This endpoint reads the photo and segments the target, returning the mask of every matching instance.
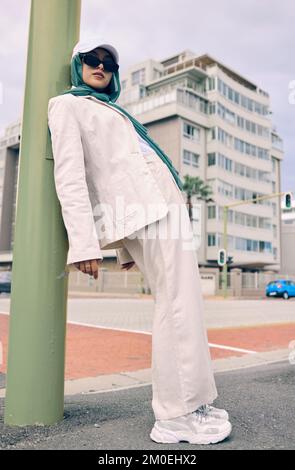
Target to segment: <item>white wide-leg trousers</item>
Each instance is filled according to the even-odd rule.
[[[166,165],[155,152],[144,156],[158,181],[169,205],[169,212],[165,217],[136,231],[133,235],[123,239],[123,244],[144,276],[154,298],[155,306],[152,330],[152,406],[156,419],[170,419],[194,411],[201,405],[212,403],[217,396],[217,391],[215,383],[204,320],[204,308],[196,250],[193,243],[192,227],[183,196]],[[180,229],[178,235],[175,227]],[[182,205],[181,217],[179,210]],[[176,232],[172,231],[172,224]]]

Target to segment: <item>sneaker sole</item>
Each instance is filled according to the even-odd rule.
[[[221,414],[217,414],[219,413],[213,414],[209,413],[209,416],[212,416],[214,418],[224,420],[229,420],[229,414],[227,413]]]
[[[177,435],[176,433],[168,430],[159,431],[157,428],[153,427],[149,437],[156,443],[173,443],[186,442],[191,444],[195,444],[204,445],[217,443],[222,441],[230,435],[232,428],[231,424],[232,423],[228,422],[228,426],[225,430],[218,434],[212,435],[202,434],[198,434],[190,432],[182,432],[182,434]]]

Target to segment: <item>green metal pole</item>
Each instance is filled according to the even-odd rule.
[[[223,248],[225,249],[226,255],[225,263],[223,266],[222,276],[223,284],[223,297],[226,298],[227,294],[227,225],[228,207],[224,205],[223,212],[224,229],[223,238]]]
[[[47,121],[47,108],[49,98],[58,94],[70,84],[70,64],[72,48],[79,38],[81,6],[81,0],[31,0],[26,76],[22,122],[16,207],[16,218],[13,255],[12,284],[10,314],[7,382],[4,423],[11,425],[53,424],[63,419],[64,397],[65,339],[66,327],[68,277],[63,275],[65,265],[68,242],[54,183],[54,162],[52,158],[50,137]]]

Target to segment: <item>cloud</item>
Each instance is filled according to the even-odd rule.
[[[288,103],[288,83],[295,78],[293,55],[295,43],[295,10],[293,0],[209,0],[205,2],[198,0],[129,0],[125,2],[118,0],[109,0],[105,2],[97,0],[82,0],[81,37],[96,33],[113,42],[119,50],[121,75],[129,66],[150,58],[160,60],[188,48],[197,54],[208,53],[243,75],[270,94],[273,114],[273,121],[284,141],[285,155],[282,167],[283,189],[295,189],[295,143],[293,134],[295,106]],[[17,118],[21,110],[25,73],[25,68],[30,0],[1,0],[1,12],[0,25],[2,36],[0,47],[0,68],[1,78],[4,88],[4,102],[1,106],[0,129]]]

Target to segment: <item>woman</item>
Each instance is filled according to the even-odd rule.
[[[226,411],[209,405],[217,396],[203,314],[204,309],[199,272],[191,224],[181,191],[182,183],[171,161],[147,133],[147,129],[125,110],[115,103],[120,94],[119,61],[118,51],[111,45],[95,38],[85,43],[79,41],[73,50],[71,65],[72,88],[49,100],[48,117],[53,149],[55,184],[69,241],[67,265],[97,278],[99,264],[103,258],[100,248],[116,248],[119,260],[123,269],[130,269],[135,263],[146,278],[155,301],[155,310],[152,334],[152,383],[153,395],[152,406],[156,420],[149,437],[156,442],[169,443],[184,441],[197,444],[208,444],[224,440],[231,433],[231,425]],[[124,201],[124,210],[120,213],[118,201]],[[96,215],[100,221],[94,222]]]

